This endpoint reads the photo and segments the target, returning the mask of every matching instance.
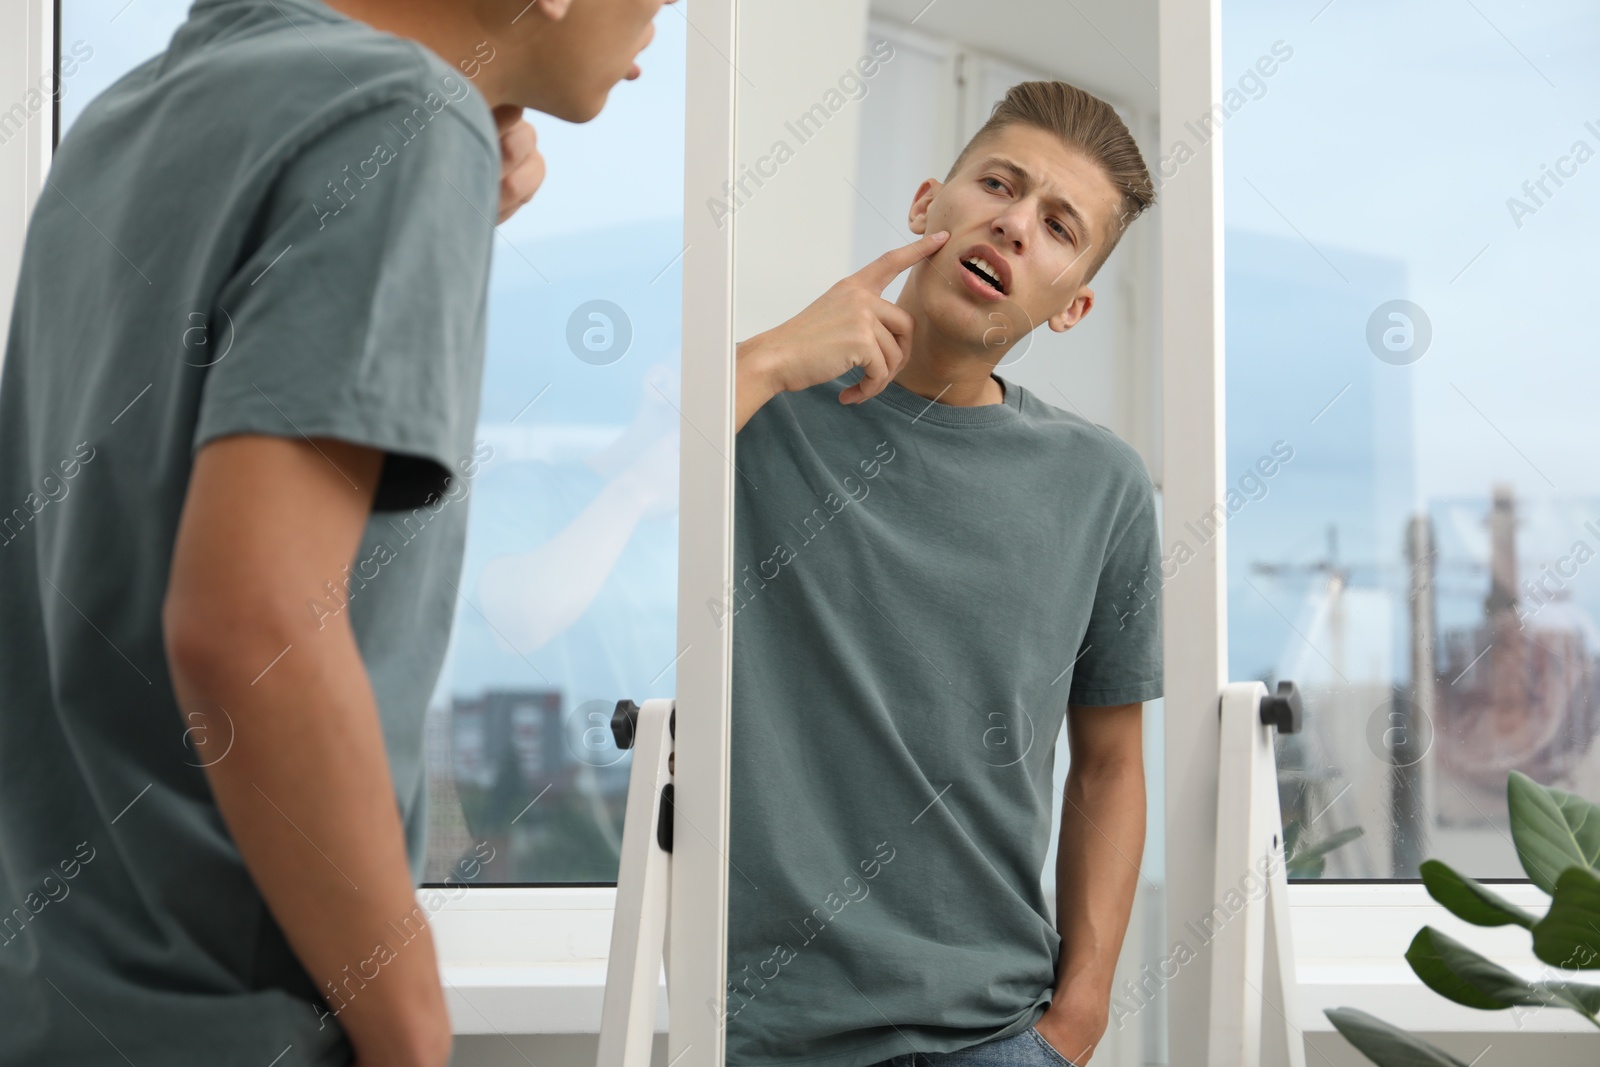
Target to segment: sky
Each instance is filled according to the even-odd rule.
[[[1282,3],[1224,0],[1224,82],[1234,81],[1278,40],[1294,50],[1259,96],[1228,119],[1223,139],[1226,225],[1288,238],[1333,281],[1361,285],[1354,257],[1397,262],[1405,269],[1405,292],[1392,295],[1419,303],[1434,326],[1432,346],[1410,369],[1417,496],[1482,494],[1489,479],[1508,480],[1527,496],[1594,495],[1600,482],[1588,443],[1595,440],[1588,410],[1600,384],[1591,311],[1600,271],[1590,240],[1600,229],[1600,157],[1588,162],[1518,227],[1505,203],[1581,140],[1600,153],[1600,68],[1592,60],[1600,29],[1600,7],[1578,0],[1525,4],[1488,0],[1424,0],[1399,4],[1346,0]],[[1326,396],[1287,397],[1315,412]],[[1358,347],[1364,340],[1358,328],[1345,340]]]

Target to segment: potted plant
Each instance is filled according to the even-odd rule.
[[[1457,917],[1479,927],[1518,925],[1530,932],[1534,956],[1561,973],[1530,982],[1429,925],[1418,932],[1405,955],[1415,974],[1433,991],[1459,1004],[1486,1011],[1535,1006],[1572,1009],[1600,1029],[1600,985],[1569,981],[1572,972],[1600,969],[1600,807],[1581,797],[1541,785],[1513,770],[1507,786],[1511,834],[1518,857],[1530,880],[1552,899],[1543,915],[1532,914],[1436,859],[1422,862],[1419,873],[1431,897]],[[1343,1006],[1325,1011],[1338,1032],[1378,1067],[1469,1067],[1463,1062],[1427,1042],[1368,1013]]]

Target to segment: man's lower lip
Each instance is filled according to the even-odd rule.
[[[642,72],[639,64],[636,62],[632,64],[626,78],[628,80],[633,80],[638,78]]]
[[[974,292],[991,300],[1004,300],[1006,296],[981,280],[967,268],[961,265],[958,269],[967,287]]]

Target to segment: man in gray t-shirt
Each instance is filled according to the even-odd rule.
[[[531,196],[544,172],[524,106],[582,123],[593,117],[646,43],[661,0],[458,4],[453,0],[197,0],[168,47],[92,100],[62,142],[30,221],[0,382],[0,922],[0,1064],[444,1064],[451,1035],[428,925],[414,894],[426,826],[421,728],[453,619],[472,478],[485,457],[474,447],[493,228]]]
[[[994,366],[1036,323],[1070,329],[1094,303],[1086,282],[1154,191],[1137,149],[1108,105],[1063,83],[1025,83],[1012,90],[942,182],[923,182],[908,214],[912,231],[928,235],[844,280],[792,320],[740,346],[734,586],[714,611],[734,629],[727,1017],[729,1065],[937,1066],[940,1054],[964,1049],[963,1067],[1084,1063],[1106,1028],[1112,972],[1130,911],[1144,829],[1140,707],[1161,694],[1160,540],[1152,482],[1137,452],[1105,429],[993,373]],[[1040,889],[1054,803],[1063,808],[1055,921]],[[1065,798],[1052,790],[1055,742],[1065,716],[1073,754]],[[912,272],[895,304],[877,294],[907,266]]]

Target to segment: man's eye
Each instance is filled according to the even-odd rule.
[[[1060,235],[1070,239],[1073,235],[1061,224],[1053,219],[1048,221],[1053,229]]]
[[[1003,186],[1000,180],[992,177],[988,177],[981,180],[987,185],[989,183],[993,183],[990,188]]]

